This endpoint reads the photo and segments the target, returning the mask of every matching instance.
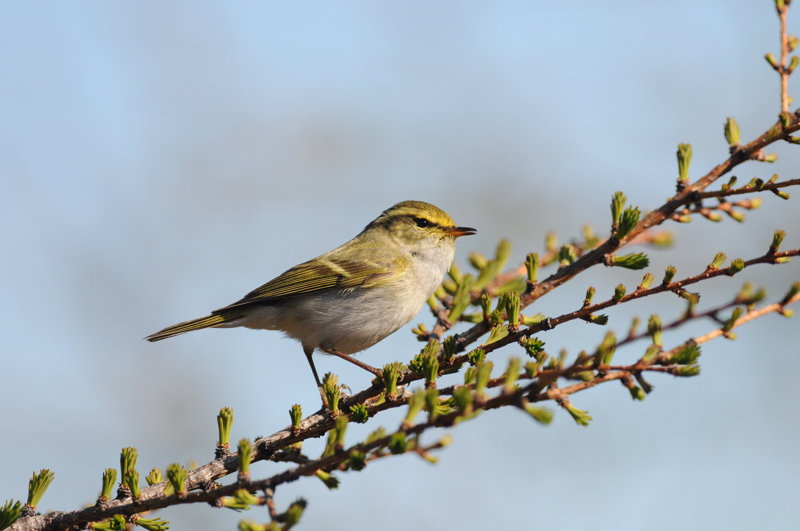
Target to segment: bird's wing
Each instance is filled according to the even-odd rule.
[[[260,287],[252,291],[239,301],[214,312],[246,305],[263,303],[300,296],[307,294],[337,289],[344,289],[362,286],[368,287],[378,281],[400,273],[407,265],[406,260],[396,260],[391,263],[377,263],[362,261],[318,258],[292,268]]]

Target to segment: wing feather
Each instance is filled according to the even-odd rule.
[[[249,293],[242,299],[213,313],[245,305],[272,302],[317,292],[366,286],[401,272],[408,265],[405,260],[397,260],[393,263],[377,263],[350,260],[318,258],[292,268],[265,284]]]

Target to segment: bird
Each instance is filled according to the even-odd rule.
[[[145,338],[152,343],[199,329],[241,327],[282,331],[285,335],[300,342],[322,397],[326,401],[312,355],[317,351],[342,358],[380,377],[382,371],[351,357],[382,340],[413,319],[441,283],[454,258],[456,238],[477,233],[474,228],[457,226],[448,214],[434,205],[420,201],[402,201],[384,211],[351,240],[331,251],[291,268],[233,303],[212,312],[207,316],[170,326]]]

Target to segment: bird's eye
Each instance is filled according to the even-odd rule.
[[[414,218],[414,221],[418,227],[423,228],[429,227],[430,225],[430,221],[426,219],[422,218]]]

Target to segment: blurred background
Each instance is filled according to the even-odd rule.
[[[0,323],[0,401],[3,413],[0,501],[24,498],[31,472],[47,466],[56,476],[39,509],[72,510],[95,501],[105,467],[116,467],[123,445],[139,449],[139,470],[212,460],[219,407],[234,407],[233,439],[269,434],[287,425],[293,402],[313,412],[320,400],[299,344],[272,332],[210,329],[151,345],[143,336],[226,305],[287,269],[347,241],[387,207],[406,198],[433,202],[479,234],[459,241],[457,260],[465,269],[471,249],[490,254],[503,236],[514,242],[513,264],[543,247],[548,229],[564,241],[578,237],[585,222],[606,234],[612,193],[622,189],[642,210],[656,208],[675,190],[677,143],[693,144],[692,178],[698,178],[727,156],[722,123],[735,115],[748,142],[772,125],[779,110],[779,79],[762,58],[767,51],[778,52],[778,22],[772,2],[711,0],[666,2],[176,2],[4,2],[0,7]],[[302,528],[380,529],[599,528],[658,530],[784,528],[798,518],[800,355],[798,325],[773,314],[737,331],[739,340],[704,344],[700,378],[649,377],[657,389],[640,404],[616,382],[574,396],[573,404],[594,416],[589,428],[580,428],[563,412],[546,428],[516,410],[493,412],[448,431],[455,439],[435,467],[414,456],[386,459],[342,477],[341,489],[330,492],[314,477],[278,489],[279,511],[301,494],[309,501]],[[763,208],[749,213],[747,222],[668,224],[677,237],[674,249],[649,251],[655,276],[672,263],[682,276],[700,273],[717,251],[747,259],[764,253],[776,228],[789,229],[784,248],[800,246],[798,203],[764,194]],[[624,335],[634,314],[674,319],[685,307],[675,296],[661,296],[611,310],[609,327],[573,323],[542,335],[549,351],[593,349],[610,327]],[[606,299],[619,281],[635,288],[642,274],[597,267],[550,294],[526,312],[554,315],[579,307],[590,284]],[[746,279],[766,287],[775,301],[800,274],[796,260],[784,267],[759,266],[703,286],[700,310],[730,299]],[[233,529],[243,516],[265,521],[259,508],[243,515],[203,506],[162,510],[174,529]],[[420,348],[408,326],[360,356],[373,366],[411,358]],[[799,149],[779,144],[777,165],[749,163],[736,169],[740,182],[759,177],[795,178]],[[316,357],[320,372],[333,371],[355,391],[369,384],[368,374],[337,359]],[[399,410],[348,432],[350,443],[382,424],[391,430],[400,421]],[[664,336],[667,347],[714,328],[707,321]],[[645,345],[617,351],[617,361],[637,360]],[[514,347],[495,353],[496,367],[522,350]],[[282,466],[260,463],[252,473],[263,478]],[[304,449],[317,456],[323,441],[310,441]],[[424,310],[413,323],[434,321]],[[796,33],[800,13],[789,17]]]

